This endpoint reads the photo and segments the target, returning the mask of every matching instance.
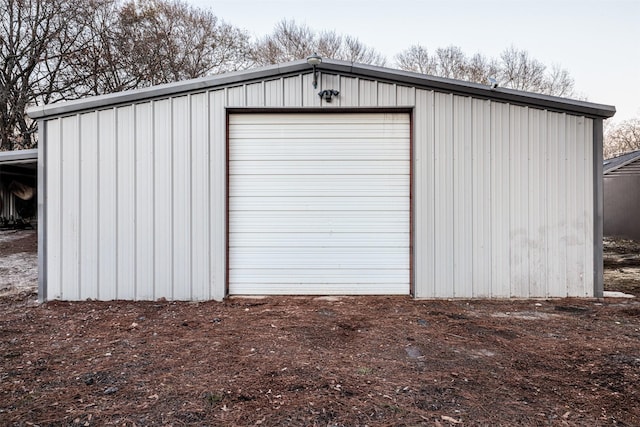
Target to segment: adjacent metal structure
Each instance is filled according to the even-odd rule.
[[[603,167],[604,183],[604,236],[619,237],[640,240],[640,222],[637,217],[640,210],[640,150],[606,160]]]
[[[32,149],[28,150],[20,150],[0,152],[0,219],[12,222],[18,218],[22,218],[19,205],[25,205],[10,190],[11,185],[15,182],[33,187],[36,187],[37,177],[37,149]],[[26,220],[31,218],[24,218]]]
[[[602,292],[602,119],[614,115],[613,107],[326,59],[318,67],[318,89],[313,89],[311,67],[302,61],[31,109],[29,114],[40,122],[41,212],[46,226],[41,241],[40,298],[45,299],[133,299],[220,300],[230,293],[410,293],[419,298],[600,296]],[[324,90],[340,92],[328,102],[317,95]],[[296,129],[301,117],[307,124]],[[381,236],[387,226],[392,235]],[[362,118],[370,125],[357,125]]]

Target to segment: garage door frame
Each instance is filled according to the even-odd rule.
[[[413,171],[414,165],[413,156],[414,150],[413,146],[414,138],[414,108],[409,107],[357,108],[283,108],[277,107],[275,108],[226,108],[225,121],[225,226],[225,296],[229,296],[230,285],[229,281],[230,263],[230,190],[230,116],[240,114],[295,114],[299,113],[306,114],[347,114],[370,113],[378,114],[391,113],[406,113],[409,118],[409,295],[415,296],[414,257],[414,222]]]

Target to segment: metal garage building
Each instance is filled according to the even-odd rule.
[[[604,225],[603,232],[604,236],[619,237],[640,241],[640,221],[638,221],[638,213],[640,209],[640,150],[639,150],[604,161],[603,169],[604,187],[603,192],[604,196]]]
[[[39,120],[41,186],[40,294],[42,299],[132,299],[219,300],[230,294],[410,294],[420,298],[595,296],[602,295],[602,119],[614,115],[614,107],[522,92],[327,59],[318,66],[317,89],[312,67],[303,61],[31,109],[30,115]]]
[[[0,229],[31,227],[31,222],[37,218],[35,189],[37,185],[37,149],[29,149],[29,150],[0,151]]]

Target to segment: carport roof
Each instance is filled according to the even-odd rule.
[[[604,160],[603,165],[603,174],[607,174],[612,172],[640,158],[640,149],[632,152],[621,155],[610,159]]]
[[[31,149],[27,150],[1,151],[0,154],[0,165],[33,163],[37,162],[38,156],[38,149]]]
[[[616,110],[613,106],[527,92],[498,87],[494,89],[487,85],[431,76],[427,75],[382,67],[328,59],[323,59],[322,63],[316,67],[320,72],[335,73],[368,79],[375,79],[419,88],[482,98],[598,118],[608,118],[613,116]],[[29,117],[36,118],[62,115],[80,111],[104,108],[109,106],[203,90],[310,72],[312,67],[304,60],[290,62],[254,69],[228,73],[161,85],[140,89],[98,96],[67,102],[34,107],[28,110]]]

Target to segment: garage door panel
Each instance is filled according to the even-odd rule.
[[[251,268],[253,269],[230,270],[230,278],[237,283],[250,284],[254,283],[267,284],[298,284],[302,283],[325,284],[367,283],[376,284],[396,284],[402,282],[406,284],[406,280],[408,280],[408,270],[404,269],[385,269],[377,268],[355,269],[343,269],[339,271],[331,269],[300,269],[296,270],[289,268],[284,269],[268,268]],[[398,277],[404,279],[399,282]]]
[[[365,281],[359,282],[331,283],[333,284],[309,282],[292,283],[282,282],[259,284],[234,283],[234,294],[239,295],[350,295],[407,295],[407,289],[408,273],[406,278],[393,283],[373,283]]]
[[[364,141],[324,142],[313,147],[313,153],[310,146],[306,146],[292,141],[275,141],[270,144],[264,142],[251,144],[234,145],[230,147],[230,157],[235,161],[260,160],[335,160],[350,161],[373,160],[406,160],[409,156],[409,149],[399,149],[389,142]]]
[[[334,197],[329,196],[325,197],[294,197],[276,196],[272,197],[264,196],[242,196],[229,198],[229,211],[317,211],[326,209],[327,205],[338,211],[409,211],[409,201],[407,197],[397,197],[393,196],[381,197],[356,197],[352,196]]]
[[[408,114],[328,114],[239,114],[230,116],[229,137],[229,287],[230,294],[408,294],[410,289],[410,138]]]
[[[303,144],[313,144],[326,139],[342,140],[367,138],[368,139],[386,139],[384,140],[409,138],[409,130],[404,123],[382,125],[371,123],[362,124],[350,123],[331,123],[329,127],[325,124],[297,124],[287,123],[286,130],[280,125],[267,125],[263,124],[247,125],[235,125],[234,132],[234,137],[243,141],[263,141],[268,143],[274,140],[296,140]]]
[[[409,167],[409,162],[404,160],[386,160],[354,160],[350,161],[330,160],[303,160],[293,161],[277,160],[269,161],[259,160],[231,161],[229,166],[233,171],[234,175],[284,175],[283,171],[288,175],[344,175],[346,170],[352,175],[373,175],[377,174],[390,175],[405,175]]]
[[[408,123],[409,118],[407,114],[391,112],[387,113],[373,113],[366,112],[345,114],[341,112],[323,113],[322,117],[314,114],[296,113],[286,115],[286,121],[287,125],[294,125],[299,123],[306,124],[312,123],[319,119],[324,123],[354,125],[391,125],[397,123]],[[244,126],[281,126],[283,121],[274,120],[274,113],[265,112],[263,113],[254,113],[250,115],[237,114],[233,116],[233,123]]]
[[[408,248],[374,248],[366,247],[354,248],[350,247],[340,248],[306,247],[302,248],[229,248],[229,259],[230,265],[250,265],[254,268],[301,269],[313,268],[318,269],[332,269],[336,270],[343,269],[389,268],[405,269],[409,267],[408,254]]]
[[[408,231],[409,221],[408,215],[398,215],[392,211],[369,212],[365,218],[359,211],[316,211],[282,212],[265,211],[261,212],[238,211],[230,215],[229,226],[231,234],[237,231],[248,232],[312,232],[333,233],[366,232],[402,233]]]
[[[272,196],[304,196],[308,197],[355,196],[408,197],[410,188],[405,176],[391,175],[334,175],[330,176],[316,175],[298,175],[294,177],[290,175],[271,175],[268,180],[263,176],[250,175],[242,178],[244,179],[230,182],[229,190],[232,197],[243,196],[255,196],[259,197]]]
[[[279,233],[259,232],[254,233],[248,232],[238,232],[234,233],[234,242],[230,249],[237,247],[307,247],[311,246],[330,247],[365,247],[369,246],[386,247],[406,247],[409,240],[409,233],[388,232],[384,233],[377,230],[373,232],[364,232],[358,233],[350,232],[346,233],[300,232],[277,232]]]

